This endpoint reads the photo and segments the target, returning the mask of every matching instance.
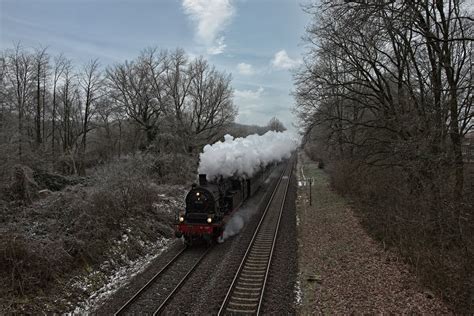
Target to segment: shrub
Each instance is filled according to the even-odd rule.
[[[27,295],[33,293],[39,288],[43,288],[50,282],[56,278],[70,267],[72,263],[72,259],[64,250],[60,242],[51,240],[42,240],[28,239],[23,236],[3,233],[0,236],[0,266],[2,267],[0,275],[0,279],[2,283],[2,296],[15,295]]]
[[[61,191],[52,193],[44,199],[29,205],[19,205],[11,207],[5,202],[1,205],[0,221],[5,224],[0,235],[0,280],[4,285],[0,291],[2,297],[24,302],[37,298],[38,294],[60,285],[58,280],[85,271],[90,271],[91,266],[97,268],[104,261],[111,258],[116,262],[135,258],[143,253],[146,245],[162,237],[170,238],[173,233],[172,225],[174,218],[173,208],[177,207],[174,197],[181,199],[183,193],[181,188],[166,185],[160,186],[152,181],[157,176],[152,171],[156,160],[151,156],[137,155],[118,160],[109,165],[100,167],[97,172],[89,181],[89,186],[82,184],[67,187]],[[0,301],[1,309],[8,305],[10,311],[34,313],[34,310],[23,310],[12,305],[6,300]],[[163,209],[157,209],[156,203],[162,201]]]

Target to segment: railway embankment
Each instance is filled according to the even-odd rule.
[[[164,166],[151,155],[127,156],[98,168],[81,182],[69,177],[40,174],[39,180],[23,171],[29,179],[3,184],[5,191],[28,193],[40,190],[48,192],[45,196],[31,196],[29,201],[10,198],[0,195],[0,286],[0,315],[11,314],[62,314],[70,312],[86,314],[119,289],[131,278],[140,273],[166,249],[172,247],[173,226],[176,210],[183,207],[183,200],[187,187],[183,183],[169,184],[172,174],[168,172],[166,180],[156,172],[157,166]],[[187,172],[173,178],[183,181]],[[29,170],[23,167],[16,170]]]
[[[446,314],[450,313],[443,301],[432,292],[422,287],[408,265],[403,262],[401,258],[372,239],[364,230],[353,211],[349,202],[331,189],[328,175],[304,154],[300,152],[297,167],[298,189],[296,205],[297,209],[298,255],[297,308],[299,314],[314,314],[387,313]]]

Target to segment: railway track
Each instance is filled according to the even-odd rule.
[[[158,272],[119,309],[114,315],[142,314],[153,315],[158,315],[164,308],[171,299],[178,291],[192,273],[199,265],[203,258],[205,257],[212,247],[204,248],[195,248],[189,249],[184,247]]]
[[[217,315],[234,314],[259,314],[261,309],[263,299],[266,285],[279,228],[281,216],[285,202],[291,175],[293,168],[294,160],[292,157],[274,190],[255,232],[247,249],[219,311]]]
[[[183,247],[177,254],[122,306],[113,315],[133,315],[137,314],[158,315],[162,312],[175,295],[213,247]],[[278,215],[273,209],[277,203],[283,204],[285,198],[293,163],[291,159],[285,171],[280,176],[249,245],[238,271],[239,278],[235,277],[227,295],[224,304],[232,306],[234,300],[238,300],[237,291],[232,292],[234,296],[230,297],[231,289],[239,290],[245,283],[245,278],[263,276],[262,282],[262,289],[258,307],[259,309],[269,269],[280,218],[282,206]],[[250,296],[251,301],[241,297],[241,301],[253,302],[253,290]],[[230,308],[223,310],[221,306],[223,312],[232,312],[238,310]],[[260,270],[263,265],[265,266],[265,274]],[[252,276],[248,273],[253,271]]]

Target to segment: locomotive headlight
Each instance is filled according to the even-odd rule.
[[[212,222],[212,218],[210,217],[208,217],[207,220],[208,223],[211,223]]]
[[[196,195],[197,196],[199,197],[200,196],[200,192],[197,192]]]
[[[179,220],[180,222],[184,222],[184,216],[179,216]]]

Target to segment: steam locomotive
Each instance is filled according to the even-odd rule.
[[[175,234],[177,238],[184,237],[185,243],[190,245],[197,241],[203,241],[210,243],[217,240],[222,234],[226,224],[237,209],[250,197],[255,193],[269,175],[273,166],[267,166],[251,178],[239,177],[234,177],[226,178],[220,177],[213,181],[207,181],[206,174],[199,174],[199,184],[193,184],[185,199],[186,209],[178,213]]]

